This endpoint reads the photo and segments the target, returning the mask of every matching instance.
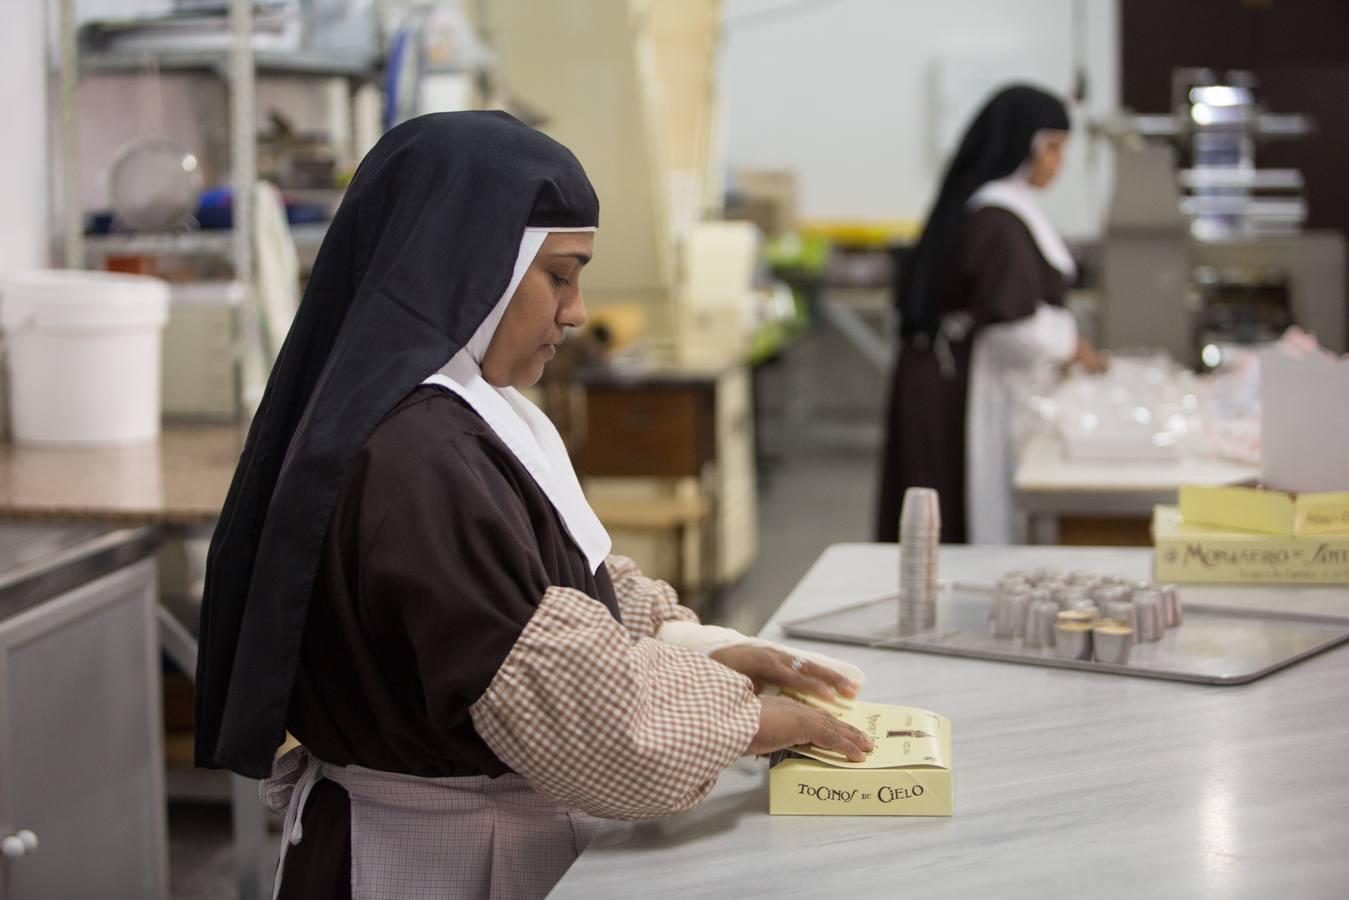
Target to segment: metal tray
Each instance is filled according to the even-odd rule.
[[[892,593],[836,610],[783,624],[784,630],[791,637],[918,652],[1215,685],[1245,684],[1349,640],[1349,620],[1301,614],[1243,610],[1194,604],[1184,607],[1184,625],[1166,630],[1163,640],[1135,645],[1125,665],[1059,658],[1053,649],[1027,648],[1021,639],[993,638],[990,620],[991,589],[958,584],[939,591],[935,629],[923,634],[901,635],[898,626],[898,594]]]

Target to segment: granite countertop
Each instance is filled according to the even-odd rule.
[[[83,521],[185,527],[210,524],[218,517],[246,437],[246,425],[166,425],[158,443],[128,447],[89,449],[54,449],[0,443],[0,517],[15,519]]]

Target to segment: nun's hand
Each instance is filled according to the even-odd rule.
[[[869,737],[860,730],[832,716],[824,711],[784,697],[766,697],[761,700],[759,728],[746,751],[748,755],[764,755],[783,749],[801,746],[812,746],[838,753],[853,762],[862,762],[874,747]]]
[[[1104,373],[1108,369],[1108,364],[1105,358],[1090,341],[1079,338],[1074,356],[1070,363],[1079,365],[1089,374],[1095,375]]]
[[[857,695],[858,686],[835,670],[803,659],[777,649],[749,644],[739,644],[710,653],[710,658],[750,678],[756,693],[762,692],[765,687],[774,686],[787,691],[814,695],[832,702],[840,697],[851,698]]]

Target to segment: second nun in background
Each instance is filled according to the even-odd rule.
[[[1030,86],[1011,86],[997,93],[975,117],[949,166],[918,245],[902,271],[897,298],[901,320],[899,356],[892,385],[876,527],[877,540],[896,541],[900,501],[908,486],[935,487],[940,492],[943,542],[1014,543],[1022,538],[1012,502],[1012,480],[1016,455],[1011,413],[1029,375],[1046,366],[1078,362],[1091,372],[1104,368],[1094,348],[1079,336],[1074,319],[1061,303],[1077,269],[1063,240],[1038,205],[1034,194],[1056,178],[1069,132],[1069,117],[1062,100]]]

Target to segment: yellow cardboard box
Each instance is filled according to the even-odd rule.
[[[1152,529],[1155,548],[1154,571],[1156,580],[1160,582],[1323,584],[1349,584],[1349,533],[1293,537],[1234,531],[1191,524],[1183,520],[1176,507],[1158,506],[1154,509]]]
[[[817,706],[866,732],[877,746],[865,761],[855,764],[833,753],[812,747],[773,755],[769,776],[770,815],[949,816],[954,812],[951,761],[951,727],[948,719],[926,710],[857,701],[832,704],[813,698],[797,698]]]
[[[1179,510],[1185,524],[1214,526],[1234,530],[1289,536],[1300,536],[1349,532],[1349,492],[1294,493],[1251,486],[1209,486],[1187,485],[1181,487],[1179,494]]]

